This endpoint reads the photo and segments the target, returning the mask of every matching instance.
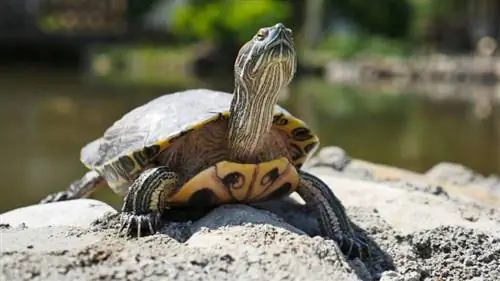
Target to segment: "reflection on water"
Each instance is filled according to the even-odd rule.
[[[353,156],[376,162],[394,165],[418,171],[424,171],[439,161],[453,161],[462,163],[485,174],[500,173],[500,109],[496,108],[487,119],[475,119],[473,106],[464,102],[435,102],[408,95],[393,95],[358,92],[352,89],[335,87],[316,80],[302,80],[294,83],[290,89],[288,100],[281,102],[285,107],[303,119],[319,133],[323,146],[336,145],[343,147]],[[77,74],[47,74],[31,72],[22,74],[0,74],[0,153],[3,157],[0,166],[3,176],[0,180],[0,212],[23,205],[36,202],[47,194],[64,188],[73,180],[84,174],[85,168],[79,161],[79,150],[84,144],[97,137],[111,124],[124,113],[164,92],[171,92],[179,89],[158,89],[104,88],[85,84]],[[107,191],[102,191],[96,196],[116,206],[121,200]],[[233,86],[229,83],[216,88],[226,90]]]

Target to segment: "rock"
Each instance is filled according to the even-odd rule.
[[[475,185],[475,186],[493,190],[494,188],[499,195],[500,193],[500,176],[493,175],[486,177],[464,166],[459,164],[446,162],[443,162],[436,165],[430,169],[425,173],[426,176],[435,180],[465,186]]]
[[[6,280],[225,280],[281,280],[328,281],[332,280],[363,281],[379,280],[388,281],[441,280],[471,280],[500,281],[500,223],[493,220],[479,207],[474,213],[464,212],[470,206],[462,202],[420,190],[385,183],[342,177],[323,169],[319,172],[312,171],[328,184],[343,203],[350,218],[365,236],[372,249],[373,259],[366,262],[345,259],[335,242],[318,236],[319,230],[315,216],[294,193],[288,200],[276,200],[250,206],[237,204],[217,207],[199,220],[167,223],[158,234],[139,238],[127,238],[116,235],[117,216],[109,216],[109,223],[102,222],[105,211],[93,216],[103,223],[91,223],[89,218],[81,217],[81,212],[89,213],[88,200],[78,200],[46,205],[39,205],[12,211],[29,210],[30,216],[17,216],[13,224],[25,222],[30,226],[30,219],[44,213],[38,220],[42,220],[52,212],[54,221],[41,223],[37,228],[15,228],[1,227],[2,251],[0,258],[0,269]],[[57,214],[71,210],[73,221],[69,221],[66,214]],[[103,204],[100,208],[109,210],[109,206]]]
[[[53,203],[33,205],[12,210],[4,213],[0,215],[0,224],[9,224],[12,228],[21,225],[30,228],[35,228],[53,226],[70,226],[87,228],[98,218],[110,213],[116,213],[116,210],[103,202],[91,199],[78,199],[80,200],[65,201]]]
[[[401,271],[406,271],[410,270],[422,272],[426,275],[444,280],[470,280],[475,277],[481,277],[489,281],[500,280],[500,238],[488,235],[486,232],[474,229],[448,225],[435,228],[429,231],[420,231],[412,234],[411,243],[416,254],[417,260],[410,262],[404,259],[402,261]],[[477,258],[473,258],[474,255],[482,256]],[[483,259],[486,255],[488,259]]]
[[[205,228],[193,235],[185,244],[190,247],[214,253],[226,253],[232,257],[241,269],[241,273],[233,276],[238,280],[244,280],[251,279],[260,280],[269,278],[271,280],[360,280],[342,261],[342,256],[333,244],[318,237],[310,237],[267,224],[262,224],[244,223],[246,224],[217,228]]]
[[[225,205],[215,209],[199,220],[193,223],[191,227],[191,232],[196,233],[199,229],[206,228],[212,229],[236,225],[253,224],[264,224],[271,225],[302,235],[306,235],[306,233],[298,228],[296,228],[286,222],[275,214],[264,210],[258,210],[246,205],[234,204],[232,205]]]
[[[466,192],[473,192],[476,194],[483,194],[482,197],[492,198],[489,201],[493,201],[496,197],[496,201],[500,201],[500,176],[496,175],[484,176],[476,172],[471,169],[459,164],[446,162],[442,162],[429,169],[425,174],[426,177],[441,185],[454,185],[462,188]],[[500,207],[500,202],[498,202],[496,207]]]
[[[398,273],[394,271],[384,271],[380,279],[380,281],[404,281],[403,277]]]
[[[377,210],[379,215],[391,225],[395,229],[405,234],[423,230],[430,229],[443,225],[458,225],[466,227],[472,227],[485,230],[500,235],[500,227],[496,222],[489,219],[486,209],[482,213],[478,210],[475,214],[475,220],[472,222],[462,216],[462,206],[458,205],[454,202],[443,197],[438,197],[422,192],[395,188],[387,184],[371,182],[347,178],[334,177],[324,174],[318,172],[317,175],[328,184],[342,201],[345,206],[360,206]]]
[[[0,231],[0,234],[3,242],[1,246],[2,253],[25,251],[29,253],[63,252],[71,250],[81,249],[98,242],[104,238],[104,233],[87,233],[85,229],[74,227],[60,225],[58,226],[49,226],[24,229],[23,230],[15,229]]]
[[[321,149],[318,153],[316,157],[315,157],[309,161],[308,166],[314,167],[315,166],[324,166],[332,168],[336,170],[341,171],[348,165],[351,159],[343,149],[339,147],[333,146],[328,146],[330,147],[325,147]]]
[[[309,164],[304,167],[305,169],[341,177],[389,184],[394,187],[426,192],[437,196],[448,197],[473,204],[477,204],[486,207],[496,209],[500,208],[500,175],[492,175],[485,177],[459,164],[443,163],[437,165],[424,174],[382,164],[368,162],[360,159],[351,159],[342,149],[335,147],[326,147],[321,150],[319,154],[311,159]],[[333,165],[327,164],[331,162],[336,163],[340,161],[336,159],[349,159],[340,170]]]
[[[411,272],[406,273],[404,277],[404,280],[407,281],[417,281],[421,280],[421,274],[417,272],[413,271],[409,271]]]
[[[437,180],[444,181],[461,185],[465,185],[478,182],[482,180],[483,176],[464,166],[459,164],[446,162],[441,162],[430,169],[424,174],[428,177]]]
[[[268,211],[255,209],[244,205],[227,205],[215,209],[203,218],[193,223],[186,222],[183,227],[191,229],[196,232],[181,238],[187,241],[181,243],[162,233],[137,239],[129,239],[115,235],[115,229],[101,229],[96,231],[72,229],[64,226],[19,230],[9,229],[2,233],[3,242],[9,244],[8,253],[0,258],[0,269],[8,280],[107,280],[111,279],[130,280],[307,280],[333,280],[360,281],[357,271],[366,272],[363,264],[349,266],[335,244],[320,237],[311,237],[289,225],[276,215]],[[30,249],[27,245],[34,239],[39,240]],[[37,238],[37,233],[42,236]]]

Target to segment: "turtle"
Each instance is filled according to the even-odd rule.
[[[201,88],[184,90],[159,96],[125,114],[105,131],[103,135],[82,148],[80,160],[89,170],[82,178],[71,183],[67,189],[49,195],[39,203],[47,203],[88,197],[101,186],[106,186],[124,198],[120,214],[120,233],[138,237],[156,233],[161,223],[167,223],[169,218],[164,218],[166,211],[176,208],[191,208],[217,206],[224,204],[246,204],[287,197],[295,191],[317,215],[322,237],[336,241],[343,253],[349,258],[365,258],[371,255],[367,242],[353,227],[341,202],[320,178],[302,169],[303,165],[319,146],[319,138],[305,122],[294,116],[277,103],[279,92],[291,82],[296,73],[297,59],[292,30],[281,23],[262,28],[240,48],[234,64],[234,88],[232,93]]]

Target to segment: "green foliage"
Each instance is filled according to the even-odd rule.
[[[429,0],[410,0],[410,4],[412,8],[414,16],[413,15],[411,27],[410,37],[418,40],[422,37],[431,21],[439,19],[447,21],[446,19],[461,13],[463,14],[467,8],[467,0],[441,0],[437,1]]]
[[[121,85],[156,86],[164,87],[165,85],[182,88],[196,86],[199,81],[187,71],[187,67],[193,56],[193,50],[188,48],[164,47],[144,45],[114,45],[112,46],[99,46],[93,47],[89,50],[90,56],[90,66],[89,70],[94,81],[102,83]]]
[[[300,80],[293,86],[297,94],[305,93],[309,93],[309,100],[314,103],[314,107],[316,108],[318,113],[327,114],[329,118],[348,118],[353,116],[368,115],[396,112],[401,111],[402,103],[406,102],[406,98],[388,90],[380,91],[372,89],[368,90],[359,88],[352,86],[339,85],[327,83],[322,79],[316,78],[305,78]]]
[[[423,5],[428,5],[430,10],[431,10],[433,15],[437,17],[446,17],[454,14],[458,12],[459,13],[467,8],[469,0],[450,0],[432,1],[426,0],[428,1],[421,1]],[[482,2],[485,3],[487,2]]]
[[[412,53],[414,46],[409,42],[402,40],[391,39],[379,36],[374,36],[359,34],[344,34],[326,37],[313,51],[306,53],[306,60],[313,65],[322,65],[326,61],[332,59],[349,59],[355,57],[360,57],[385,56],[406,57]]]
[[[284,1],[268,0],[217,0],[215,1],[193,1],[181,7],[176,11],[174,19],[174,32],[185,38],[194,39],[203,39],[234,42],[241,42],[245,41],[261,27],[271,25],[277,22],[281,22],[286,21],[291,11],[288,3]]]
[[[414,12],[414,16],[409,33],[411,38],[419,38],[423,35],[426,25],[428,21],[432,16],[434,12],[432,8],[433,4],[429,1],[425,0],[411,0],[410,2]]]

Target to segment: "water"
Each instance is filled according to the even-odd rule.
[[[495,108],[488,118],[477,118],[474,112],[474,105],[466,102],[437,102],[411,95],[399,94],[377,94],[329,85],[319,80],[301,80],[294,83],[282,105],[307,122],[319,134],[323,146],[336,145],[345,148],[350,155],[375,162],[393,165],[421,172],[442,161],[450,161],[462,163],[484,174],[500,173],[500,108]],[[0,152],[2,156],[0,186],[0,212],[20,206],[36,202],[49,193],[65,188],[71,181],[80,177],[86,170],[79,160],[80,147],[97,137],[111,124],[124,113],[164,92],[179,90],[167,87],[161,88],[99,87],[85,83],[77,73],[48,73],[41,70],[10,73],[0,72]],[[96,197],[118,206],[121,200],[109,191],[99,191]],[[232,85],[223,83],[215,88],[229,90]]]

